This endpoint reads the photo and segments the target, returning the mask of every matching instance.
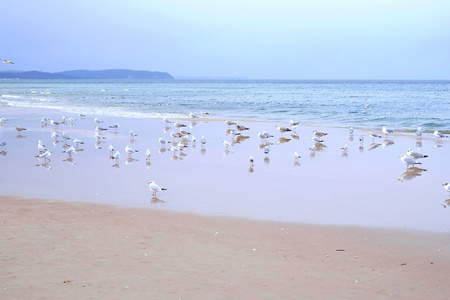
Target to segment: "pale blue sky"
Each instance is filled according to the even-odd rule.
[[[11,0],[9,4],[2,4],[0,58],[14,60],[14,65],[0,64],[0,70],[35,70],[51,72],[78,69],[97,70],[119,68],[168,72],[174,76],[205,77],[244,77],[254,79],[450,79],[450,0],[347,0],[343,1],[319,0],[247,0],[196,0],[127,1],[79,0],[43,0],[37,1]]]

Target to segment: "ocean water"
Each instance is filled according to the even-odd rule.
[[[188,117],[189,113],[209,112],[211,118],[260,120],[265,121],[288,122],[292,119],[305,124],[338,127],[351,127],[366,129],[378,129],[385,125],[400,131],[414,131],[419,126],[428,131],[439,130],[445,132],[450,131],[450,81],[356,81],[254,80],[225,81],[215,80],[181,80],[165,81],[131,80],[0,80],[0,104],[21,107],[55,108],[68,113],[80,113],[94,115],[119,116],[135,118]]]

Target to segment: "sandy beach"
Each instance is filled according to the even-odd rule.
[[[447,279],[450,262],[448,234],[333,226],[322,226],[291,223],[251,221],[239,218],[211,217],[143,209],[119,208],[103,205],[61,202],[2,197],[0,202],[2,250],[0,256],[2,260],[0,298],[5,299],[257,299],[323,299],[327,298],[352,299],[447,299],[450,289]]]
[[[149,299],[215,299],[248,298],[252,299],[351,298],[446,299],[450,291],[445,282],[450,262],[448,194],[441,186],[448,178],[447,139],[435,139],[429,131],[419,140],[412,133],[398,132],[372,141],[367,131],[356,128],[352,137],[347,129],[300,125],[295,132],[279,133],[275,126],[282,123],[237,121],[250,128],[235,137],[223,120],[204,119],[179,120],[197,141],[188,141],[186,150],[173,152],[158,143],[159,136],[174,142],[169,133],[179,131],[172,123],[169,128],[159,119],[136,119],[101,116],[87,116],[74,122],[57,128],[51,125],[41,126],[40,121],[43,116],[61,120],[61,112],[3,107],[0,114],[10,121],[0,128],[0,140],[8,142],[0,157],[3,170],[0,185],[2,224],[2,275],[1,298],[78,299],[144,298]],[[414,168],[408,168],[398,159],[410,147],[429,156]],[[105,130],[98,141],[94,134],[94,117],[104,119],[103,128],[120,122],[120,128]],[[310,151],[313,129],[328,133],[315,153]],[[76,137],[85,143],[71,157],[62,150]],[[42,141],[51,152],[50,161],[37,157],[37,140]],[[153,198],[147,186],[151,179],[167,189]],[[264,146],[257,133],[267,131],[274,136],[269,139],[270,153],[264,154]],[[109,144],[122,153],[120,160],[110,159]],[[69,135],[71,140],[64,141],[52,138],[53,132]],[[127,145],[140,151],[129,156],[123,151]],[[134,140],[128,136],[130,129],[139,135]],[[28,128],[22,132],[15,131],[16,124]],[[300,160],[293,159],[294,150],[300,154]],[[145,158],[146,148],[152,152],[149,159]],[[205,146],[199,142],[203,135],[207,141]],[[222,140],[230,142],[233,146],[225,147]],[[248,159],[251,154],[255,164],[250,165]],[[350,148],[345,152],[341,149],[346,143]]]

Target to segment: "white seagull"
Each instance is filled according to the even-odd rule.
[[[440,138],[449,137],[446,135],[441,133],[437,130],[434,131],[434,136],[438,138]]]
[[[47,157],[50,157],[52,153],[52,152],[48,150],[46,151],[41,154],[40,154],[37,156],[36,157],[40,158],[44,158],[46,163],[47,159],[49,161],[51,160]]]
[[[422,153],[415,152],[411,149],[408,149],[407,154],[409,156],[417,160],[418,159],[424,158],[428,157],[428,155],[420,154]]]
[[[165,188],[163,188],[158,185],[152,180],[153,181],[148,182],[149,188],[151,192],[152,190],[153,197],[156,198],[156,193],[164,190],[168,190]]]
[[[370,131],[369,132],[369,136],[373,139],[377,138],[381,138],[381,136],[377,134],[373,133]]]
[[[100,123],[104,123],[102,122],[104,121],[97,118],[94,118],[94,122],[98,124]]]
[[[147,149],[146,152],[146,160],[149,161],[150,159],[151,153],[150,149]]]
[[[416,132],[416,136],[420,138],[422,136],[423,132],[424,131],[420,128],[422,127],[418,127],[417,131]]]
[[[416,164],[420,164],[422,163],[413,158],[407,155],[402,155],[400,156],[399,156],[402,162],[408,166],[412,165],[413,167]]]
[[[117,161],[119,160],[121,155],[119,151],[115,151],[117,152],[111,157]]]
[[[167,141],[160,137],[159,137],[158,141],[165,147],[166,144],[170,143],[170,141]]]
[[[139,135],[135,134],[131,129],[129,132],[129,135],[131,139],[136,139],[134,138]]]
[[[350,145],[346,144],[340,149],[342,149],[345,154],[348,150],[349,146]]]
[[[295,160],[298,161],[299,157],[300,158],[302,157],[295,151],[293,155]]]
[[[446,191],[450,192],[450,183],[445,183],[444,182],[443,187]]]
[[[385,126],[382,127],[382,132],[387,135],[388,135],[395,132],[395,130],[390,128],[388,128]]]
[[[132,148],[127,145],[125,148],[125,152],[129,154],[129,156],[130,158],[132,154],[138,152],[139,152],[139,151]]]
[[[321,137],[319,137],[314,135],[314,136],[311,137],[312,141],[316,143],[321,143],[325,141],[319,138]]]

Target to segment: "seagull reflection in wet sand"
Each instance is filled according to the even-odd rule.
[[[398,181],[402,181],[401,182],[414,179],[414,178],[422,175],[421,173],[426,171],[428,170],[420,168],[413,166],[415,167],[412,167],[408,168],[406,172],[402,173],[398,179]]]

